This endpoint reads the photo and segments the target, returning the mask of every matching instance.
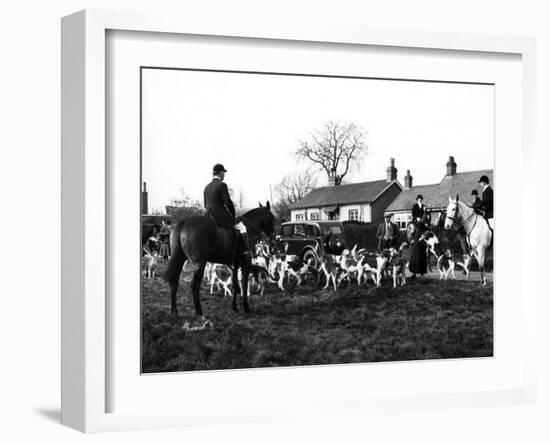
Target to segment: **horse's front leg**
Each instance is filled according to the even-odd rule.
[[[487,283],[486,279],[484,266],[485,254],[485,250],[480,248],[477,255],[479,268],[481,277],[481,283],[484,287]]]
[[[250,309],[249,310],[248,297],[248,284],[250,269],[246,265],[241,269],[242,273],[242,282],[243,280],[242,289],[242,294],[243,308],[245,313],[249,313]]]

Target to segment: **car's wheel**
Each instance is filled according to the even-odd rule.
[[[319,264],[319,259],[315,251],[309,249],[304,252],[304,253],[302,257],[303,262],[307,263],[310,262],[310,265],[315,268],[318,268]]]

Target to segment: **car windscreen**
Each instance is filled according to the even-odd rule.
[[[293,225],[283,225],[281,229],[281,234],[284,236],[291,236],[293,233]]]

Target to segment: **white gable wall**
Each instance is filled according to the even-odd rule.
[[[358,210],[358,221],[367,222],[371,222],[372,218],[371,205],[368,203],[361,204],[345,205],[339,206],[339,221],[346,221],[350,220],[350,210]],[[309,208],[305,209],[291,210],[291,221],[306,220],[311,220],[312,214],[319,214],[319,220],[329,220],[328,216],[322,207],[317,207],[315,208]]]
[[[339,207],[340,218],[338,218],[342,221],[347,221],[351,220],[349,211],[353,210],[358,210],[358,221],[365,222],[371,222],[372,219],[371,214],[371,208],[370,204],[366,203],[364,204],[343,205]]]
[[[307,211],[305,210],[291,210],[291,221],[296,221],[300,219],[301,220],[303,220],[307,219],[304,217],[307,215]]]

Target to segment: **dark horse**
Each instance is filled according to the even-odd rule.
[[[204,216],[192,216],[178,223],[172,231],[170,239],[172,254],[163,278],[170,284],[171,294],[171,313],[177,315],[177,293],[180,275],[184,264],[188,260],[192,267],[192,275],[191,284],[196,315],[203,316],[199,292],[205,268],[207,262],[225,264],[233,267],[233,295],[232,308],[237,312],[237,295],[239,291],[238,268],[242,269],[242,290],[243,308],[245,312],[249,311],[248,301],[247,284],[250,269],[237,251],[240,243],[239,236],[232,228],[224,228],[217,225],[214,220]],[[261,206],[242,215],[241,219],[247,228],[250,244],[254,243],[263,233],[271,237],[274,229],[273,222],[274,218],[268,201],[266,206]]]

